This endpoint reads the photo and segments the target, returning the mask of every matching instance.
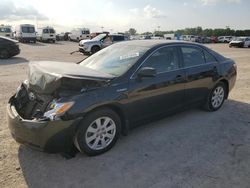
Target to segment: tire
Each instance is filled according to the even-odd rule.
[[[215,85],[215,86],[210,93],[206,100],[206,102],[204,106],[204,109],[208,111],[218,111],[216,110],[220,109],[224,102],[227,95],[226,87],[224,83],[223,82],[219,82],[219,83]]]
[[[84,153],[90,156],[93,156],[101,154],[107,151],[112,148],[115,144],[120,134],[121,130],[121,121],[119,116],[112,110],[108,108],[102,108],[92,112],[84,118],[84,119],[81,123],[77,131],[74,139],[74,143],[77,149],[82,153]]]
[[[93,46],[91,49],[91,53],[93,54],[99,51],[100,49],[100,47],[98,46]]]
[[[1,51],[0,52],[0,59],[5,59],[9,58],[9,52],[7,50],[3,50]]]

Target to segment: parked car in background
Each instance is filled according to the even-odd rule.
[[[79,43],[79,51],[86,54],[93,54],[105,47],[109,46],[112,44],[123,41],[127,40],[127,37],[123,35],[119,34],[101,34],[90,40],[81,40]]]
[[[35,26],[30,24],[23,24],[16,26],[14,34],[15,39],[21,42],[32,42],[36,43],[36,35]]]
[[[211,36],[211,42],[214,43],[218,43],[218,38],[215,36]]]
[[[196,39],[194,35],[183,35],[179,38],[182,40],[187,41],[195,42]]]
[[[233,38],[233,40],[229,43],[229,47],[239,47],[243,48],[244,47],[250,47],[250,37],[237,37]]]
[[[164,35],[158,34],[154,34],[156,35],[151,36],[151,39],[157,39],[155,40],[159,39],[158,40],[164,39]]]
[[[18,41],[5,37],[0,36],[0,59],[6,59],[19,54],[20,52]]]
[[[68,41],[69,40],[68,35],[72,33],[68,32],[63,33],[65,32],[63,32],[61,33],[56,35],[56,40],[59,41]]]
[[[96,155],[106,152],[114,146],[120,134],[126,134],[128,130],[141,122],[159,117],[164,117],[169,114],[193,106],[202,106],[208,111],[216,111],[220,109],[236,82],[236,66],[234,61],[223,56],[202,45],[196,43],[159,40],[139,40],[117,43],[106,48],[87,58],[78,64],[58,62],[34,62],[29,64],[30,69],[28,79],[19,86],[16,93],[11,97],[7,105],[8,123],[11,134],[16,141],[41,151],[52,152],[64,152],[71,151],[73,147],[89,155]]]
[[[2,36],[6,37],[13,38],[12,27],[7,25],[0,25],[0,36]]]
[[[230,36],[222,36],[218,37],[218,42],[223,43],[229,43],[232,39],[234,37]]]
[[[164,39],[168,40],[172,40],[176,39],[175,33],[170,33],[172,34],[164,34]]]
[[[56,33],[53,27],[51,27],[47,26],[47,27],[38,28],[37,31],[36,37],[38,41],[45,42],[51,42],[55,43],[56,39]]]
[[[78,29],[73,29],[68,36],[69,40],[71,41],[75,41],[79,42],[81,40],[85,39],[89,39],[90,37],[90,30],[87,28],[76,28]]]

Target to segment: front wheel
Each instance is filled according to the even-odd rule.
[[[223,104],[226,97],[226,92],[227,92],[225,88],[226,88],[224,83],[223,82],[219,82],[212,90],[208,97],[206,101],[206,104],[204,106],[206,110],[211,111],[216,111],[221,108],[221,107]]]
[[[113,147],[117,140],[119,136],[121,128],[121,121],[119,117],[113,110],[107,108],[104,108],[94,111],[87,116],[85,117],[78,130],[75,137],[74,141],[75,145],[80,152],[85,153],[88,155],[92,156],[101,154],[107,151]]]
[[[93,46],[91,49],[91,53],[93,54],[99,51],[100,49],[100,47],[98,46]]]

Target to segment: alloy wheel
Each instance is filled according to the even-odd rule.
[[[105,148],[112,142],[115,137],[116,133],[116,125],[114,121],[109,117],[100,117],[91,123],[87,130],[85,134],[85,139],[87,146],[93,150],[100,150]]]
[[[213,107],[216,108],[220,107],[223,102],[225,95],[224,88],[222,86],[218,86],[218,88],[217,86],[213,92],[211,102]]]

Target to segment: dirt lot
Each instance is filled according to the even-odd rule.
[[[74,158],[67,161],[58,154],[47,154],[32,150],[18,144],[11,138],[6,121],[6,104],[8,99],[15,91],[20,82],[26,78],[28,61],[44,60],[79,61],[84,57],[78,53],[70,55],[72,51],[77,50],[77,43],[69,42],[60,42],[56,44],[21,44],[21,55],[8,60],[0,60],[0,187],[75,187],[148,187],[197,187],[220,188],[237,187],[246,188],[250,186],[250,62],[250,49],[229,48],[224,44],[212,44],[208,46],[228,57],[234,58],[238,65],[238,74],[237,83],[221,110],[213,113],[204,112],[198,109],[193,109],[135,129],[127,136],[120,139],[112,150],[100,156],[94,157],[88,157],[80,153]]]

